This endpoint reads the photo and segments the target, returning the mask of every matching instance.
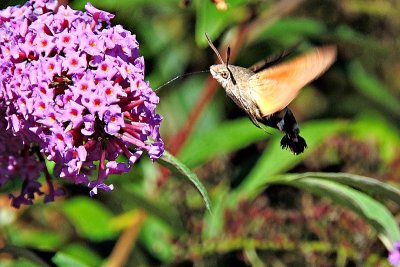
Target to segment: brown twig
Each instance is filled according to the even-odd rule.
[[[115,245],[106,265],[108,267],[119,267],[124,266],[133,247],[139,233],[144,222],[148,215],[144,210],[139,210],[132,216],[132,224],[127,228],[123,232]]]

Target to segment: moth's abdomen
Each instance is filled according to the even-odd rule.
[[[294,116],[290,109],[286,107],[286,108],[281,111],[272,114],[264,117],[259,121],[264,124],[271,127],[276,128],[283,132],[285,134],[281,141],[282,148],[288,148],[296,155],[303,153],[305,148],[307,147],[306,141],[299,135],[300,131],[298,125]]]

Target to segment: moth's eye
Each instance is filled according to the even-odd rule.
[[[225,79],[227,79],[229,77],[229,73],[227,71],[223,71],[222,73],[221,71],[221,77]]]

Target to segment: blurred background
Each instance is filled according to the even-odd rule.
[[[281,1],[243,0],[162,0],[90,1],[96,7],[115,14],[114,25],[120,24],[137,36],[146,65],[146,76],[154,89],[176,76],[185,73],[206,70],[216,62],[216,56],[208,46],[203,33],[208,32],[224,58],[227,45],[232,47],[232,63],[244,67],[298,44],[294,55],[323,44],[337,44],[338,59],[326,74],[302,90],[290,106],[299,123],[301,131],[309,146],[304,154],[295,156],[279,147],[281,134],[273,130],[270,135],[255,127],[246,116],[211,79],[209,73],[195,74],[170,84],[159,91],[160,103],[158,111],[164,118],[161,131],[167,149],[197,174],[209,192],[214,208],[212,216],[206,209],[199,194],[187,181],[171,176],[158,164],[142,158],[129,174],[110,177],[115,189],[90,198],[86,187],[72,185],[58,180],[68,194],[52,203],[43,205],[40,199],[34,205],[17,210],[9,206],[8,192],[19,189],[17,185],[9,185],[0,189],[0,246],[6,244],[21,248],[17,258],[10,253],[0,253],[0,266],[113,266],[389,266],[387,259],[388,252],[370,221],[322,191],[311,190],[304,184],[298,186],[272,179],[292,173],[316,172],[321,173],[343,172],[371,177],[395,186],[400,183],[400,2],[396,0],[285,0]],[[399,220],[399,205],[381,196],[369,198],[383,204],[394,215],[390,219]],[[0,9],[25,2],[1,0]],[[82,10],[87,1],[68,2],[72,8]]]

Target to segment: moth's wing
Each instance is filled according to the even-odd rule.
[[[298,43],[284,50],[279,54],[276,54],[268,57],[258,62],[257,62],[248,68],[250,70],[256,73],[275,65],[279,63],[296,50],[300,44],[301,43]]]
[[[251,91],[251,95],[258,106],[263,116],[271,114],[281,110],[287,106],[296,96],[301,88],[321,75],[334,61],[336,57],[336,46],[327,46],[325,47],[317,48],[295,58],[287,62],[268,68],[253,75],[249,80]]]

